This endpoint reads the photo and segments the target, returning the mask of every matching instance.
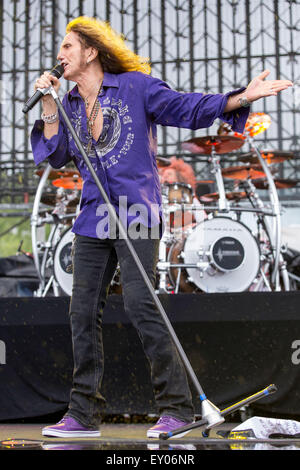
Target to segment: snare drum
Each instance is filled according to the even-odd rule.
[[[172,264],[183,263],[187,267],[179,268],[169,268],[169,276],[174,287],[180,274],[179,286],[181,291],[186,292],[200,291],[209,293],[226,292],[238,292],[247,291],[257,276],[260,268],[260,254],[259,245],[249,229],[242,223],[226,217],[217,217],[205,220],[197,225],[182,241],[177,241],[169,248],[168,261]]]
[[[175,183],[165,183],[164,186],[168,201],[169,204],[192,204],[193,197],[193,193],[191,185],[185,183],[181,183],[177,182]]]
[[[184,205],[193,204],[193,193],[192,188],[189,184],[181,183],[175,183],[165,183],[162,188],[163,199],[166,203],[164,208],[165,214],[165,219],[166,227],[171,231],[190,225],[193,221],[193,215],[191,211],[186,211]]]

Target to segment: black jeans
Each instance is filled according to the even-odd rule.
[[[107,297],[108,290],[118,262],[120,266],[124,305],[127,314],[138,333],[151,368],[151,377],[155,399],[160,415],[165,414],[187,421],[192,421],[194,417],[191,395],[185,370],[183,365],[163,320],[126,245],[126,241],[121,239],[105,240],[76,235],[73,246],[73,291],[70,304],[70,318],[72,335],[74,366],[72,387],[67,415],[71,416],[85,426],[90,427],[99,425],[106,401],[101,392],[101,385],[104,367],[104,359],[102,339],[102,317]],[[155,281],[159,241],[150,238],[131,241],[153,285]]]

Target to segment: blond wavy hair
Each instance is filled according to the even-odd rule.
[[[112,73],[120,73],[134,71],[139,71],[150,75],[151,69],[148,58],[141,57],[129,49],[122,35],[118,34],[108,23],[91,17],[81,16],[69,22],[66,28],[66,33],[77,32],[80,41],[84,47],[93,47],[98,50],[98,56],[103,70]]]

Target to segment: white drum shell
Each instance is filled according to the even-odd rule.
[[[54,253],[54,275],[57,282],[63,291],[66,295],[71,296],[72,292],[73,278],[72,272],[69,272],[65,269],[72,264],[71,252],[74,235],[70,228],[62,234],[61,238],[57,244]]]
[[[246,291],[257,277],[260,266],[260,252],[258,244],[256,240],[248,228],[243,224],[230,218],[221,216],[205,220],[197,225],[187,237],[184,244],[183,253],[184,264],[195,264],[203,261],[209,263],[207,269],[203,270],[196,268],[187,267],[186,270],[190,281],[203,291],[208,293],[219,292],[239,292]],[[243,260],[237,268],[228,271],[217,269],[213,262],[211,254],[212,247],[216,242],[225,237],[230,237],[238,241],[242,246],[244,250],[244,255]]]

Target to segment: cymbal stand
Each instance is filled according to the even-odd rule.
[[[248,131],[246,139],[250,145],[252,150],[255,152],[264,172],[266,175],[269,187],[269,195],[272,208],[275,218],[275,222],[274,229],[271,234],[270,231],[272,248],[274,256],[274,260],[271,279],[274,286],[276,290],[280,290],[279,278],[278,274],[280,261],[281,247],[281,218],[280,205],[278,196],[276,186],[269,168],[258,149],[254,144],[254,140]]]
[[[41,199],[44,187],[48,179],[48,177],[52,168],[48,163],[41,177],[35,196],[31,218],[31,234],[33,258],[39,281],[39,285],[35,295],[37,297],[45,297],[52,286],[54,296],[60,296],[57,282],[53,274],[50,276],[49,280],[46,280],[46,270],[48,266],[53,260],[52,256],[53,252],[53,247],[55,243],[55,238],[58,232],[60,232],[62,220],[70,217],[74,217],[74,214],[62,217],[48,214],[47,216],[42,216],[40,208]],[[42,242],[38,240],[38,228],[47,223],[52,225],[51,229],[48,237],[46,241]]]
[[[43,189],[49,175],[51,168],[50,164],[48,164],[40,180],[36,193],[34,201],[32,213],[31,218],[31,231],[32,247],[33,259],[40,283],[40,290],[43,290],[45,281],[41,271],[40,259],[39,257],[37,235],[37,229],[40,222],[39,207]]]
[[[256,215],[268,238],[271,245],[272,256],[274,256],[273,250],[272,239],[272,231],[268,220],[266,216],[267,212],[264,213],[264,209],[265,207],[263,202],[259,196],[255,186],[252,182],[250,178],[245,181],[246,188],[245,189],[248,194],[248,197],[253,207],[257,209]],[[279,265],[278,267],[280,271],[284,285],[285,291],[289,291],[290,287],[288,275],[286,267],[286,262],[284,261],[280,248],[279,255]],[[268,290],[272,290],[265,276],[263,269],[261,267],[261,274],[264,279],[265,285],[267,286]],[[266,272],[271,263],[266,263],[265,268]],[[273,211],[269,216],[276,216]],[[277,285],[276,290],[280,290],[280,285]]]
[[[217,186],[217,189],[219,194],[218,205],[219,211],[227,211],[229,207],[228,200],[227,201],[223,178],[220,163],[220,159],[214,148],[212,148],[210,158],[209,160],[211,164],[211,173],[214,174]]]
[[[166,293],[168,292],[167,285],[167,246],[169,238],[169,234],[165,231],[162,238],[161,239],[159,245],[159,257],[157,265],[157,269],[159,273],[158,293]]]
[[[48,164],[43,173],[38,186],[34,201],[31,219],[31,229],[32,249],[34,262],[39,280],[39,286],[35,294],[38,297],[44,297],[47,293],[52,282],[53,285],[53,291],[55,296],[59,295],[58,291],[58,287],[53,276],[51,276],[46,286],[46,278],[45,274],[46,266],[49,250],[51,250],[53,238],[58,226],[53,226],[50,232],[47,242],[43,244],[44,253],[41,260],[40,255],[41,245],[37,238],[37,232],[39,227],[46,222],[53,224],[54,220],[52,216],[42,218],[40,214],[40,204],[42,192],[52,168],[50,164]]]

